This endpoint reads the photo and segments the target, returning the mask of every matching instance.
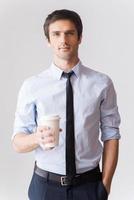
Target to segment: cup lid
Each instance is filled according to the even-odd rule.
[[[43,120],[59,120],[60,118],[60,116],[55,114],[51,114],[49,115],[45,115],[40,118],[41,122]]]

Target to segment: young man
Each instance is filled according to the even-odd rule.
[[[29,199],[32,200],[83,200],[106,200],[110,191],[112,178],[117,164],[118,156],[118,142],[120,137],[119,128],[120,119],[116,102],[116,94],[111,80],[108,76],[84,66],[79,59],[78,54],[78,49],[82,39],[82,23],[80,17],[76,12],[68,10],[56,10],[47,16],[44,26],[44,31],[48,41],[49,45],[53,50],[53,62],[49,69],[46,70],[37,76],[32,77],[26,80],[22,86],[19,94],[15,120],[13,139],[13,147],[18,152],[29,152],[35,150],[35,169],[29,189]],[[40,147],[44,144],[54,142],[54,130],[46,126],[39,126],[39,120],[41,116],[46,116],[54,113],[58,114],[61,118],[60,123],[61,132],[58,146],[54,148],[45,150]],[[102,155],[102,174],[100,171],[99,164]],[[99,141],[99,133],[101,133],[101,139],[104,145]]]

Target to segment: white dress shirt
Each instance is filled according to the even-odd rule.
[[[72,88],[73,86],[74,104],[75,138],[76,160],[76,169],[78,174],[95,168],[99,163],[102,153],[103,148],[100,139],[103,141],[120,138],[119,130],[120,118],[118,111],[116,100],[116,95],[113,84],[110,78],[106,75],[86,67],[79,61],[77,65],[73,67],[74,73],[71,78]],[[35,151],[35,159],[39,168],[59,174],[65,174],[65,142],[66,132],[65,134],[66,126],[66,78],[62,77],[62,70],[53,64],[47,69],[38,75],[27,79],[22,86],[19,93],[17,107],[15,116],[14,131],[13,138],[15,134],[22,132],[26,134],[30,134],[36,131],[40,117],[45,115],[56,114],[61,117],[60,124],[62,131],[60,134],[59,145],[51,150],[44,150],[39,146]]]

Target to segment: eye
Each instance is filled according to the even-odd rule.
[[[68,32],[67,31],[66,35],[74,35],[74,32],[70,32],[72,31]]]
[[[51,35],[55,36],[59,36],[61,34],[58,32],[53,32],[53,34]]]

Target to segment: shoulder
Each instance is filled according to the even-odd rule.
[[[49,70],[50,69],[48,69],[44,70],[45,71],[39,73],[36,75],[34,75],[25,79],[22,84],[21,89],[21,90],[30,91],[34,91],[34,90],[39,88],[41,84],[44,84],[44,81],[49,78],[50,73]]]
[[[82,66],[81,71],[82,69],[82,74],[88,79],[93,81],[99,84],[99,83],[103,84],[108,85],[112,83],[112,81],[109,75],[106,74],[92,69],[92,68],[87,67],[83,65]]]

